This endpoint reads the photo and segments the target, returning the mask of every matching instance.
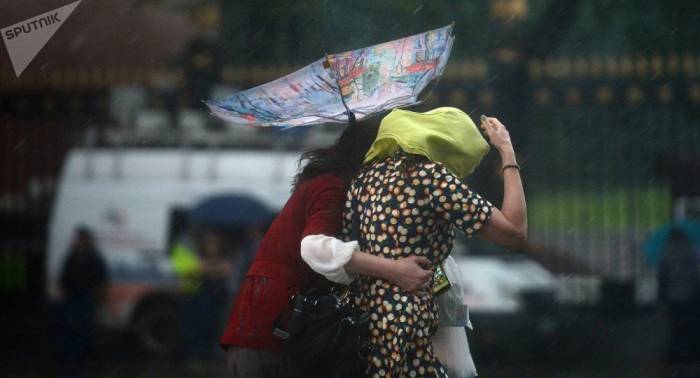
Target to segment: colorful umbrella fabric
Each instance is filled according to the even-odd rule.
[[[347,109],[352,111],[358,121],[379,112],[419,103],[419,95],[430,83],[441,75],[449,57],[454,39],[451,25],[445,27],[404,38],[360,49],[329,55],[286,76],[253,88],[236,93],[225,99],[206,101],[212,114],[232,124],[246,126],[270,126],[289,127],[328,123],[346,123],[348,119]]]

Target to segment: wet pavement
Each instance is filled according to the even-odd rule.
[[[541,377],[564,378],[631,377],[681,377],[682,375],[660,370],[666,336],[665,315],[661,309],[641,310],[623,317],[610,317],[591,310],[573,311],[574,318],[567,323],[560,338],[542,343],[511,339],[491,345],[482,341],[482,336],[487,330],[479,330],[478,319],[476,332],[471,335],[476,364],[481,377]],[[156,358],[146,355],[135,346],[133,337],[122,333],[98,333],[94,355],[83,370],[60,363],[56,358],[50,323],[42,319],[40,314],[6,314],[2,316],[7,332],[3,332],[3,349],[2,376],[11,377],[226,377],[223,358],[207,361],[185,361],[181,358]],[[698,371],[683,376],[700,376]]]

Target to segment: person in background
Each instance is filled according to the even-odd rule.
[[[681,227],[675,226],[671,230],[660,260],[658,281],[659,297],[660,301],[666,305],[669,317],[670,331],[667,353],[665,357],[669,376],[679,374],[684,374],[683,371],[698,363],[700,350],[700,327],[697,322],[700,317],[700,277],[697,245],[693,245],[692,241]],[[688,375],[678,375],[684,377]]]
[[[199,317],[194,325],[199,329],[201,344],[198,349],[205,353],[204,357],[211,357],[216,350],[216,342],[218,335],[221,331],[221,327],[224,322],[225,312],[230,295],[229,287],[232,274],[235,268],[233,258],[242,254],[238,250],[232,251],[228,250],[224,238],[215,231],[206,231],[201,240],[200,264],[202,277],[201,284],[195,304],[198,308]]]
[[[76,231],[68,254],[61,271],[59,281],[62,298],[60,306],[60,334],[59,339],[60,354],[65,362],[75,366],[78,372],[82,369],[92,347],[94,324],[95,326],[96,309],[100,301],[103,300],[108,282],[108,274],[106,265],[97,248],[91,231],[86,226],[79,226]]]
[[[230,247],[231,252],[230,260],[232,264],[232,272],[228,275],[227,289],[229,294],[229,298],[236,295],[245,277],[245,275],[252,262],[254,255],[263,236],[266,226],[263,224],[254,224],[242,229],[231,230],[226,232],[226,238]]]
[[[181,281],[182,295],[182,309],[184,348],[185,357],[195,369],[197,364],[215,357],[215,341],[225,314],[225,309],[229,296],[229,281],[234,269],[232,260],[226,250],[224,238],[212,230],[204,229],[199,233],[195,249],[187,248],[185,243],[178,243],[173,250],[172,260],[173,266]]]
[[[224,61],[219,44],[218,30],[220,22],[219,9],[215,3],[204,2],[195,6],[191,13],[193,22],[196,28],[196,33],[186,46],[183,68],[185,79],[186,96],[189,101],[187,106],[193,109],[199,109],[203,106],[202,101],[210,97],[212,87],[217,83],[221,82]]]

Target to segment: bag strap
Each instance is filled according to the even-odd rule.
[[[290,306],[284,311],[283,311],[278,315],[273,323],[274,328],[272,333],[284,340],[288,339],[290,335],[289,330],[285,330],[287,324],[299,317],[302,311],[306,296],[298,292],[290,301]]]

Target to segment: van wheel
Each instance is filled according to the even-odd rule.
[[[181,342],[181,322],[177,306],[169,303],[153,303],[144,308],[137,317],[135,323],[135,328],[139,343],[144,350],[152,355],[163,356],[171,355],[175,353],[179,347]]]

